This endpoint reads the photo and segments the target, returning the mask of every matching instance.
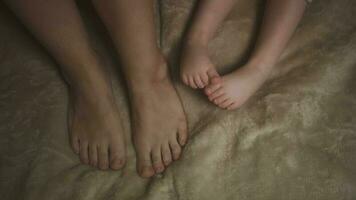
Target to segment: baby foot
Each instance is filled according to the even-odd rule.
[[[79,154],[81,162],[84,164],[89,164],[94,167],[97,167],[103,170],[110,168],[116,170],[120,169],[124,166],[126,158],[124,137],[119,114],[114,99],[112,91],[110,86],[106,84],[101,84],[101,81],[88,81],[88,85],[79,89],[70,89],[69,122],[69,129],[71,145],[75,153]]]
[[[128,84],[131,100],[131,107],[133,123],[133,136],[137,157],[137,170],[140,175],[145,178],[151,177],[155,174],[162,173],[165,169],[173,160],[177,160],[180,156],[183,146],[187,140],[187,127],[185,115],[181,103],[168,75],[166,63],[165,62],[153,67],[158,70],[153,70],[162,74],[151,76],[147,74],[146,80],[141,79],[140,81],[132,82]]]
[[[230,110],[238,108],[246,102],[260,87],[264,83],[268,77],[270,70],[262,69],[258,67],[250,65],[247,65],[233,72],[222,77],[217,77],[213,78],[211,84],[205,88],[205,94],[208,96],[209,100],[221,108]]]
[[[203,88],[209,84],[209,80],[214,77],[218,77],[219,76],[214,66],[209,57],[207,47],[203,45],[194,44],[190,43],[185,45],[181,61],[181,78],[184,83],[189,86],[195,89],[199,88]]]

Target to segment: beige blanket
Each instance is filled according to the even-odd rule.
[[[173,164],[163,175],[148,179],[139,178],[135,170],[135,156],[130,137],[130,124],[127,97],[120,72],[117,57],[102,25],[87,3],[79,2],[82,13],[98,49],[107,62],[107,66],[112,70],[116,96],[124,121],[129,149],[127,166],[121,171],[101,171],[81,164],[69,146],[66,123],[67,94],[66,87],[53,60],[7,9],[4,5],[0,5],[0,200],[24,199],[93,200],[129,200],[140,199],[169,200],[214,200],[218,199],[279,200],[297,199],[302,200],[356,200],[356,19],[356,0],[316,0],[309,6],[301,23],[269,82],[243,107],[235,111],[224,111],[209,103],[203,94],[182,85],[178,80],[178,68],[177,61],[182,35],[191,17],[194,1],[188,0],[162,0],[157,3],[158,28],[160,33],[160,44],[169,61],[178,91],[182,99],[188,119],[191,136],[181,159]],[[221,73],[226,73],[244,63],[254,42],[263,7],[261,0],[239,0],[234,10],[221,27],[210,47],[213,58]]]

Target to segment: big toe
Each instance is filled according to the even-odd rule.
[[[137,164],[137,170],[140,176],[144,178],[148,178],[153,176],[155,173],[155,172],[152,166],[152,162],[150,157],[149,151],[146,151],[148,152],[141,154],[143,153],[138,153]]]
[[[219,77],[213,77],[212,79],[211,77],[210,84],[205,88],[204,92],[205,90],[206,95],[210,95],[216,91],[218,89],[222,87],[222,79]]]
[[[126,162],[125,150],[122,148],[125,148],[118,145],[114,144],[115,145],[111,145],[110,148],[109,152],[110,154],[110,168],[114,170],[118,170],[124,167],[124,166]]]

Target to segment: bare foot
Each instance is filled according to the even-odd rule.
[[[199,88],[203,88],[209,84],[209,80],[214,77],[218,77],[219,76],[214,66],[209,57],[208,52],[208,48],[204,45],[191,43],[187,43],[184,48],[182,57],[181,62],[181,78],[184,83],[189,86],[195,89]]]
[[[179,98],[174,88],[168,75],[166,63],[163,61],[153,67],[157,73],[153,76],[147,75],[146,80],[132,82],[128,81],[128,85],[131,99],[131,108],[133,123],[133,136],[137,157],[137,172],[143,177],[147,178],[152,176],[156,173],[161,173],[173,160],[177,160],[180,156],[182,150],[182,146],[187,142],[187,127],[185,115]]]
[[[268,77],[270,70],[266,68],[262,69],[253,65],[247,65],[240,68],[235,71],[220,78],[218,77],[213,78],[211,84],[205,88],[205,92],[211,102],[222,108],[230,110],[238,108],[248,100],[260,87],[264,83]]]
[[[111,86],[99,80],[92,80],[87,82],[86,86],[79,89],[70,89],[69,122],[69,129],[72,149],[80,156],[81,162],[85,164],[89,164],[104,170],[109,168],[116,170],[120,169],[124,166],[126,158],[124,137],[120,118],[114,99]]]

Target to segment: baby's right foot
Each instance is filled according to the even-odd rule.
[[[217,77],[219,76],[214,66],[209,57],[208,53],[208,49],[206,45],[201,44],[193,42],[187,42],[184,47],[182,56],[180,70],[181,68],[181,78],[184,83],[189,86],[195,89],[198,88],[203,88],[208,85],[210,81],[213,77]]]
[[[125,144],[123,132],[118,110],[115,103],[111,85],[104,80],[97,78],[91,78],[88,80],[75,80],[81,83],[82,86],[70,89],[69,120],[69,130],[72,149],[80,156],[81,163],[85,164],[89,164],[104,170],[110,168],[115,170],[120,169],[124,166],[126,158],[125,151]]]

